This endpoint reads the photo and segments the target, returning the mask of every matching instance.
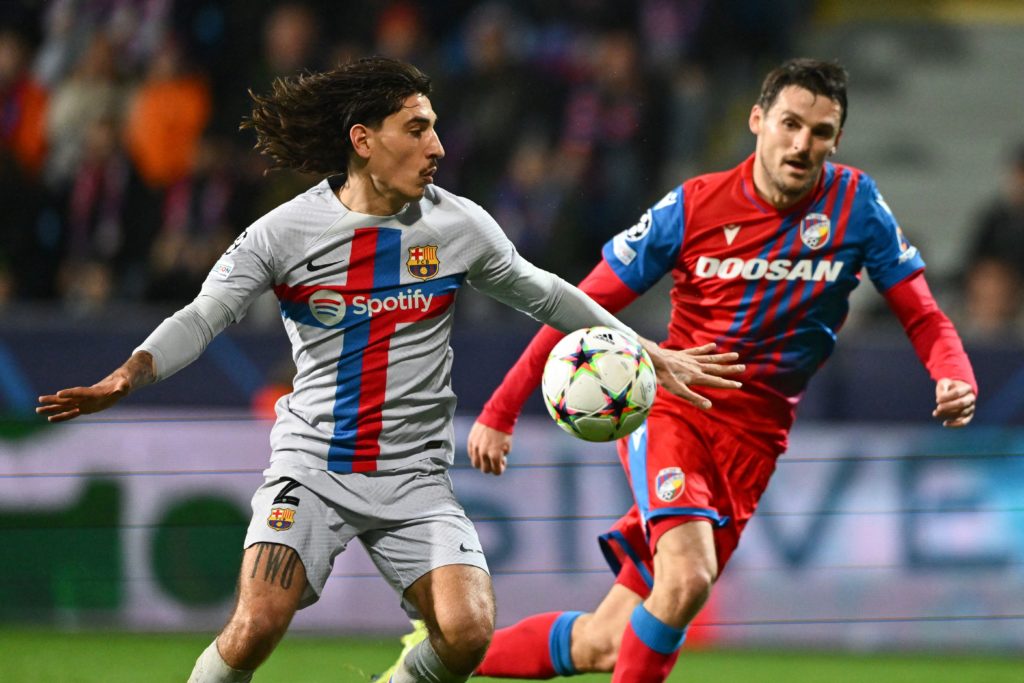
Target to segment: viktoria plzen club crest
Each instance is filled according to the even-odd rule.
[[[435,245],[429,245],[425,246],[415,246],[409,248],[409,258],[407,262],[408,271],[414,277],[424,280],[432,278],[437,274],[439,267],[439,261],[437,257],[437,251],[438,247]]]
[[[817,250],[825,246],[829,240],[831,232],[831,226],[829,216],[821,213],[811,213],[806,215],[800,224],[800,235],[801,239],[806,246],[813,250]]]
[[[677,467],[669,467],[659,471],[657,475],[655,484],[657,497],[665,502],[670,502],[676,499],[682,492],[685,486],[685,475],[681,469]]]

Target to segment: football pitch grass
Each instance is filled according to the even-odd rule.
[[[1021,683],[1024,679],[1024,657],[926,654],[862,654],[782,651],[686,650],[669,681],[673,683],[708,681],[759,683]],[[209,642],[213,634],[132,634],[109,632],[65,632],[0,628],[0,681],[7,683],[185,683],[195,658]],[[255,676],[254,681],[287,681],[291,683],[356,683],[368,681],[370,674],[388,667],[400,649],[397,638],[367,638],[359,639],[291,634]],[[564,680],[585,683],[608,682],[609,675],[586,675]],[[493,682],[500,679],[476,678],[472,681]]]

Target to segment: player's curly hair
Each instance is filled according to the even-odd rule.
[[[255,149],[272,159],[272,168],[288,168],[302,172],[326,175],[345,174],[352,148],[348,132],[354,124],[362,124],[372,128],[378,128],[385,118],[400,110],[406,98],[415,94],[430,95],[431,79],[411,64],[390,58],[370,57],[348,63],[326,72],[301,74],[294,77],[275,79],[269,96],[248,92],[254,103],[251,115],[242,121],[239,129],[253,129],[257,137]]]
[[[830,62],[807,58],[795,58],[786,61],[768,73],[763,83],[757,104],[765,111],[769,110],[782,90],[789,86],[798,86],[807,90],[816,95],[823,95],[841,105],[841,117],[840,128],[844,125],[847,117],[847,90],[848,72],[837,62]]]

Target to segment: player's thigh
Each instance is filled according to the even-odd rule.
[[[617,630],[621,634],[630,618],[635,607],[643,601],[642,596],[620,584],[614,584],[593,613],[594,621],[601,624],[602,628],[613,632]]]
[[[651,607],[656,616],[678,627],[692,620],[707,600],[718,574],[718,568],[714,535],[710,521],[703,519],[697,519],[680,524],[665,531],[658,539],[654,556],[654,585],[651,595]]]
[[[340,504],[326,496],[343,497],[345,492],[324,472],[311,471],[302,476],[297,470],[290,476],[268,475],[252,499],[253,514],[245,537],[246,557],[252,566],[243,566],[242,580],[259,580],[291,590],[295,588],[295,573],[300,566],[302,571],[300,608],[310,605],[318,599],[332,570],[334,560],[358,530],[342,518]],[[251,550],[258,546],[286,546],[294,551],[298,558],[289,554],[286,561],[282,552]],[[292,562],[286,586],[281,586],[286,562]]]
[[[284,545],[271,543],[257,543],[245,549],[240,572],[237,603],[231,620],[247,623],[259,622],[257,628],[271,632],[284,632],[298,608],[307,586],[306,572],[299,555],[295,549]]]
[[[706,574],[713,580],[717,575],[717,567],[713,526],[707,519],[690,519],[666,529],[658,536],[654,550],[655,586],[661,581],[670,581],[682,574],[698,572]]]
[[[402,605],[411,618],[422,617],[433,631],[439,626],[445,629],[470,629],[474,637],[493,628],[494,599],[486,561],[476,530],[455,498],[450,479],[443,463],[424,461],[388,477],[400,485],[400,494],[394,497],[386,513],[392,518],[386,525],[360,533],[359,537],[379,571],[402,598]]]

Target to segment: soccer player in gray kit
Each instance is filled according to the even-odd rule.
[[[276,80],[269,96],[254,95],[253,113],[242,125],[255,131],[258,148],[279,166],[327,176],[322,182],[266,214],[243,232],[213,267],[196,299],[159,325],[123,365],[98,383],[41,396],[37,412],[56,422],[108,408],[135,389],[171,375],[197,358],[216,334],[243,317],[249,304],[268,289],[277,294],[297,369],[292,392],[277,402],[270,464],[252,501],[253,515],[245,540],[236,605],[223,631],[198,658],[190,682],[248,681],[282,638],[295,612],[319,599],[335,558],[354,537],[361,541],[384,578],[400,595],[407,614],[424,619],[430,637],[412,649],[390,677],[393,683],[466,681],[483,656],[494,630],[494,599],[486,562],[475,530],[455,498],[447,471],[453,460],[452,350],[449,346],[455,296],[463,282],[562,331],[601,324],[637,335],[571,285],[523,260],[490,215],[475,203],[432,185],[443,152],[430,99],[431,80],[411,64],[371,57],[329,71]],[[640,338],[652,358],[661,385],[702,408],[711,404],[687,386],[735,387],[735,354],[715,354],[712,345],[672,352]]]

